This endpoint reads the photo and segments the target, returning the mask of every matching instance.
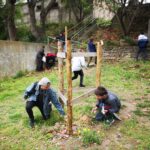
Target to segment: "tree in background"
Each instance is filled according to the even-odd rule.
[[[144,1],[145,0],[139,0],[141,1],[137,0],[99,0],[99,2],[105,2],[109,9],[113,12],[114,12],[115,15],[119,23],[123,33],[125,36],[129,35],[129,34],[131,30],[132,25],[139,12],[140,8]]]
[[[6,19],[7,28],[10,41],[11,40],[16,40],[16,32],[15,17],[15,6],[16,0],[6,0],[6,5],[5,3],[4,9],[5,13],[4,11],[4,16]]]
[[[6,27],[5,23],[6,25],[5,21],[4,12],[4,4],[2,0],[0,0],[0,31],[2,31],[4,32],[1,32],[0,37],[0,39],[5,40],[3,39],[7,39]]]
[[[66,7],[66,8],[70,10],[69,13],[70,13],[69,17],[70,16],[69,18],[71,18],[71,12],[72,10],[75,17],[77,22],[79,22],[83,20],[85,16],[91,13],[92,13],[92,2],[94,1],[90,0],[74,0],[76,1],[72,0],[62,0],[62,3],[64,3]]]
[[[38,27],[35,15],[35,8],[37,1],[38,0],[27,0],[29,11],[30,19],[31,31],[33,35],[37,40],[38,41],[40,41],[45,35],[45,30],[46,18],[50,10],[52,9],[56,2],[56,0],[49,0],[49,2],[47,6],[45,6],[45,0],[41,0],[41,6],[40,19],[40,23]]]

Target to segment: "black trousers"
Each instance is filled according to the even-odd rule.
[[[143,59],[146,60],[147,57],[146,48],[139,48],[139,49],[136,56],[136,60],[138,60],[139,55],[142,54]]]
[[[81,71],[73,71],[74,75],[72,78],[72,80],[77,79],[78,75],[80,75],[80,85],[83,85],[83,79],[84,75],[83,70],[79,70]]]
[[[47,119],[46,118],[43,111],[43,101],[41,100],[37,100],[39,101],[27,101],[26,104],[26,112],[27,112],[30,119],[30,120],[34,121],[34,117],[32,109],[34,106],[37,106],[39,109],[43,117],[43,119]]]

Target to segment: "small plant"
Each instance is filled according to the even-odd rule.
[[[115,42],[110,40],[106,40],[108,41],[105,41],[104,46],[105,44],[105,47],[117,46],[119,45]]]
[[[101,139],[97,132],[95,131],[89,130],[91,129],[84,128],[82,132],[81,131],[82,138],[82,142],[86,145],[92,144],[95,143],[100,144],[101,143]]]
[[[106,20],[102,18],[100,20],[99,18],[96,22],[97,26],[104,27],[108,27],[112,24],[111,20]]]
[[[123,39],[124,41],[128,43],[128,44],[133,46],[137,44],[135,42],[131,37],[127,36],[124,36]]]
[[[25,76],[26,73],[22,71],[18,71],[14,77],[12,78],[15,79],[20,78],[24,76]]]

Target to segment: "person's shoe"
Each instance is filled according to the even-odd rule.
[[[35,127],[34,120],[30,120],[29,124],[31,128],[34,128]]]
[[[111,120],[106,120],[106,124],[110,125],[110,126],[116,121],[113,119]]]
[[[86,86],[82,84],[81,86],[80,84],[80,87],[84,87]]]

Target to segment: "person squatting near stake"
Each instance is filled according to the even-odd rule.
[[[64,116],[65,114],[65,113],[57,97],[56,92],[50,87],[51,85],[51,83],[49,79],[45,77],[38,82],[36,82],[32,84],[28,87],[27,88],[24,95],[24,99],[27,99],[26,104],[26,111],[29,117],[30,122],[30,126],[33,127],[35,122],[33,113],[32,108],[35,106],[37,106],[39,109],[42,115],[44,120],[46,120],[50,118],[50,114],[52,110],[51,101],[57,109],[59,111],[60,115]]]
[[[85,86],[83,83],[84,74],[82,68],[83,67],[87,68],[86,67],[85,58],[83,57],[73,57],[72,60],[72,72],[74,73],[74,77],[73,75],[72,80],[77,79],[78,75],[80,75],[80,85],[78,86],[82,87],[86,87]]]
[[[120,118],[118,117],[116,113],[118,113],[121,107],[121,105],[120,101],[116,95],[106,90],[104,87],[100,86],[95,90],[96,99],[97,97],[97,102],[96,107],[92,110],[95,114],[96,112],[95,120],[100,121],[105,121],[111,125],[114,121],[114,119],[116,120],[120,120]]]

